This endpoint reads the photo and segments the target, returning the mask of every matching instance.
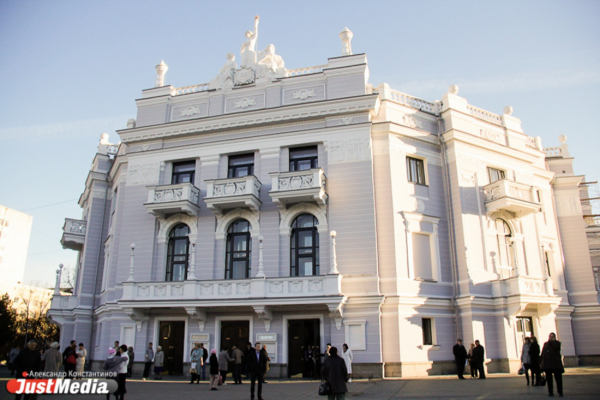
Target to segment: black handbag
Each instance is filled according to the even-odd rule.
[[[327,382],[323,380],[324,381],[321,381],[318,392],[318,394],[322,396],[326,396],[330,394],[330,388]]]

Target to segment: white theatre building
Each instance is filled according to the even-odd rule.
[[[523,338],[533,333],[544,342],[550,332],[557,332],[567,365],[600,362],[600,305],[591,265],[580,198],[582,176],[575,175],[566,145],[544,150],[540,139],[527,136],[509,106],[499,115],[474,107],[452,86],[440,101],[427,101],[393,90],[387,84],[371,85],[366,54],[352,54],[350,30],[342,31],[342,56],[329,58],[326,65],[288,70],[272,45],[257,51],[258,21],[248,33],[239,59],[228,53],[226,64],[210,83],[179,88],[164,85],[167,64],[158,64],[156,85],[137,98],[138,113],[119,134],[120,144],[111,144],[103,134],[79,203],[83,210],[82,220],[66,219],[62,245],[79,252],[77,279],[74,296],[55,295],[49,316],[61,327],[61,347],[72,339],[85,343],[96,366],[104,360],[107,348],[117,339],[142,355],[149,341],[166,349],[166,370],[173,374],[187,374],[192,343],[203,342],[210,349],[259,341],[268,345],[272,377],[301,376],[305,346],[349,345],[354,354],[355,377],[408,376],[454,372],[452,348],[459,336],[468,344],[478,338],[486,349],[488,371],[517,371]]]

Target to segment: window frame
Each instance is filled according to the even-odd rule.
[[[228,156],[228,163],[227,178],[235,178],[254,175],[255,153],[243,153],[245,154],[232,155]],[[237,159],[248,158],[251,156],[253,161],[244,164],[236,165],[231,166],[231,161]],[[246,175],[238,176],[236,175],[237,169],[248,168],[248,172]]]
[[[178,282],[187,280],[187,276],[190,258],[190,240],[189,235],[191,234],[191,230],[187,224],[179,223],[172,227],[169,232],[167,244],[167,258],[165,276],[165,282]],[[179,265],[183,262],[175,262],[174,258],[179,255],[174,254],[175,247],[177,241],[184,240],[185,237],[186,244],[185,265],[183,279],[178,281],[173,280],[173,272],[175,264]],[[188,230],[188,234],[185,236],[172,236],[170,235],[181,226],[185,226]]]
[[[225,255],[225,268],[224,279],[230,280],[233,279],[247,279],[251,277],[251,254],[252,250],[251,223],[247,220],[242,218],[238,218],[231,223],[227,229]],[[240,259],[233,256],[234,253],[241,253],[233,251],[233,246],[235,242],[235,237],[240,237],[245,235],[246,241],[246,247],[245,256]],[[233,278],[233,265],[234,261],[239,261],[243,259],[246,263],[245,272],[245,277],[239,278],[240,277]],[[234,226],[237,223],[243,221],[248,225],[248,230],[244,232],[233,232]]]
[[[489,166],[487,168],[487,173],[489,181],[490,184],[498,181],[499,180],[506,179],[506,170],[501,169]],[[492,176],[492,172],[497,172],[499,177],[498,179],[493,180]]]
[[[291,226],[290,245],[290,276],[316,276],[320,275],[320,246],[319,242],[320,238],[318,230],[318,218],[312,214],[308,213],[303,213],[296,216],[292,222]],[[300,232],[312,232],[312,246],[310,247],[311,251],[312,265],[312,275],[300,275],[299,264],[301,258],[307,258],[304,254],[302,257],[299,253],[300,248],[299,243]],[[301,228],[295,227],[299,218],[304,216],[309,216],[313,218],[313,226],[311,227]],[[302,249],[308,249],[308,247],[302,247]]]
[[[289,148],[289,153],[288,157],[289,161],[289,172],[298,171],[302,171],[302,169],[298,169],[298,162],[310,160],[311,164],[310,168],[304,170],[314,169],[315,168],[319,168],[318,157],[318,148],[317,144],[312,146],[305,146],[301,147]],[[313,149],[315,150],[315,156],[308,156],[300,157],[292,159],[293,152],[299,152]]]
[[[439,226],[440,218],[412,212],[402,212],[407,223],[406,230],[406,244],[408,251],[408,278],[414,280],[433,283],[442,282],[441,259],[439,244]],[[415,261],[413,246],[413,233],[421,234],[429,236],[431,257],[432,274],[433,280],[420,278],[416,276]],[[421,228],[421,223],[428,223],[432,225],[432,232],[424,231]]]
[[[424,186],[428,186],[427,170],[427,166],[426,159],[411,155],[406,157],[407,181],[411,183]],[[416,166],[416,172],[417,176],[415,178],[412,173],[411,162],[415,162]],[[418,178],[422,177],[422,179]]]
[[[188,183],[194,185],[195,181],[195,176],[196,164],[195,160],[187,160],[189,161],[174,162],[172,165],[171,184],[175,184]],[[193,170],[189,170],[180,172],[176,172],[177,167],[185,166],[186,165],[193,166]],[[179,182],[179,177],[189,175],[190,177],[189,182]]]

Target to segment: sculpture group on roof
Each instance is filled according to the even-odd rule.
[[[241,56],[240,69],[235,61],[235,55],[232,53],[227,53],[226,57],[227,61],[218,74],[210,83],[210,89],[225,89],[253,83],[257,80],[263,79],[268,81],[285,76],[285,69],[284,62],[281,56],[275,54],[275,45],[269,44],[263,51],[257,50],[259,16],[255,16],[254,30],[245,32],[246,41],[242,44],[240,52]]]

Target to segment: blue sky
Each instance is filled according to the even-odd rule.
[[[587,174],[589,180],[600,179],[597,159],[600,146],[597,117],[600,106],[600,1],[326,1],[276,2],[244,1],[20,1],[2,0],[0,8],[0,204],[34,215],[25,281],[52,285],[57,264],[75,265],[76,252],[62,249],[59,242],[65,217],[80,218],[81,211],[77,204],[101,133],[108,132],[113,143],[119,140],[114,130],[124,128],[128,118],[136,117],[135,99],[154,84],[156,64],[163,58],[169,67],[165,82],[176,87],[208,82],[224,64],[227,51],[238,55],[245,31],[252,28],[254,14],[260,15],[258,48],[273,43],[289,69],[325,64],[328,57],[340,56],[341,46],[338,34],[346,26],[354,32],[353,52],[368,54],[371,84],[386,82],[395,89],[429,100],[440,99],[451,83],[460,85],[460,93],[473,105],[499,114],[505,105],[514,106],[514,116],[522,119],[525,134],[542,137],[545,148],[559,145],[557,137],[566,133],[577,174]]]

